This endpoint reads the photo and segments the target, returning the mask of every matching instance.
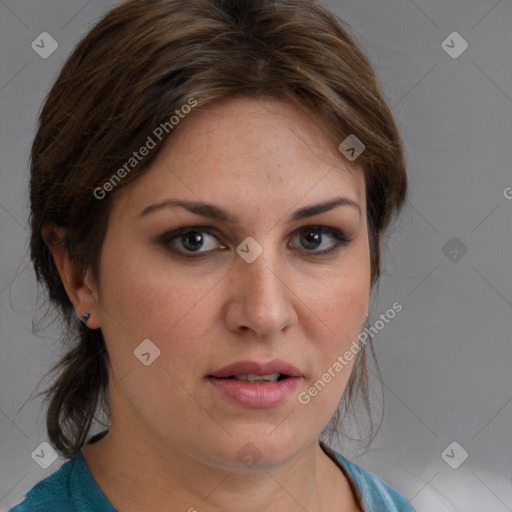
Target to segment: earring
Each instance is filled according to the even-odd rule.
[[[87,312],[83,314],[82,318],[82,322],[85,326],[86,325],[88,320],[90,317],[90,312]]]

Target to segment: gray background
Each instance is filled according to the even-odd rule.
[[[406,147],[410,187],[409,200],[400,222],[387,240],[388,250],[384,263],[385,274],[372,302],[371,326],[396,300],[405,307],[374,339],[383,376],[384,422],[374,444],[367,452],[353,445],[340,446],[355,462],[375,472],[402,491],[418,511],[500,512],[512,510],[512,448],[509,437],[512,415],[512,347],[511,338],[512,286],[510,269],[512,204],[512,79],[512,2],[508,0],[331,0],[324,3],[351,24],[357,40],[372,59],[384,91],[398,121]],[[1,241],[0,290],[1,359],[0,372],[0,511],[21,500],[23,493],[60,466],[60,459],[44,470],[30,456],[46,437],[43,411],[39,400],[26,401],[60,352],[56,326],[49,325],[38,338],[30,332],[38,290],[27,258],[27,159],[38,111],[55,75],[76,42],[113,3],[102,0],[0,0],[0,237]],[[40,57],[30,45],[43,32],[48,32],[58,41],[59,48],[47,60]],[[458,58],[451,57],[441,45],[456,30],[470,45]],[[444,458],[456,466],[465,450],[470,456],[455,470],[440,455],[453,441],[459,444]],[[461,44],[449,38],[447,44],[457,51]]]

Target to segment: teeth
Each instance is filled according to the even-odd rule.
[[[234,376],[235,379],[250,382],[277,382],[277,381],[281,373],[275,373],[266,375],[247,374],[243,374]]]

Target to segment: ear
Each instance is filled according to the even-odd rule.
[[[65,245],[64,240],[66,229],[54,225],[44,226],[42,233],[43,238],[51,253],[62,282],[64,287],[71,302],[73,303],[76,313],[80,320],[85,313],[91,313],[87,323],[87,327],[93,329],[99,328],[98,301],[94,283],[92,277],[92,272],[89,267],[86,271],[80,266],[71,260]]]

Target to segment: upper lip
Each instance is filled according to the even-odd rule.
[[[291,377],[303,377],[302,373],[298,368],[283,360],[276,359],[268,362],[261,362],[248,360],[236,362],[223,367],[213,373],[209,374],[209,377],[222,378],[226,378],[232,376],[236,376],[244,374],[265,375],[276,373],[284,374]]]

